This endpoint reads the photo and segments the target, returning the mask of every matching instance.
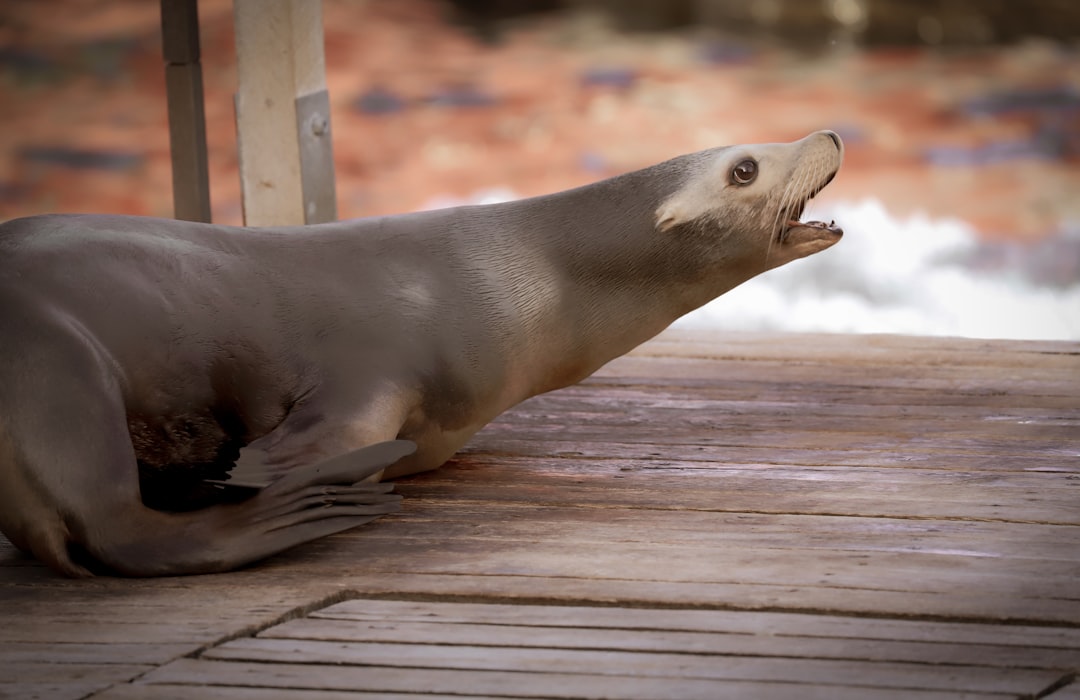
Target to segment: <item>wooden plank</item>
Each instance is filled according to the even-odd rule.
[[[244,590],[252,573],[245,571],[229,577],[201,576],[139,581],[101,577],[89,581],[65,580],[37,565],[0,567],[0,648],[11,649],[23,644],[40,644],[45,651],[53,644],[114,645],[121,661],[127,645],[182,645],[189,654],[203,645],[247,629],[255,630],[277,621],[281,615],[333,593],[334,587],[274,583],[273,577],[257,577],[259,586],[248,595],[232,595],[238,590]]]
[[[932,519],[956,521],[989,521],[1056,526],[1080,526],[1080,514],[1076,506],[1080,490],[1075,474],[1051,472],[981,475],[969,471],[856,467],[794,467],[787,465],[722,465],[701,461],[658,459],[617,459],[587,461],[478,455],[421,479],[401,484],[398,490],[413,503],[422,499],[442,501],[448,488],[454,489],[454,506],[470,501],[493,501],[502,504],[548,503],[590,508],[645,508],[662,510],[761,513]],[[1038,537],[1069,541],[1068,531],[1048,529]],[[1016,532],[1031,532],[1022,526]],[[930,490],[936,498],[926,498]]]
[[[207,147],[202,72],[200,59],[197,0],[161,0],[161,17],[168,111],[173,184],[174,216],[179,219],[207,222],[211,219]]]
[[[1020,456],[1025,447],[1053,454],[1070,449],[1074,432],[1080,427],[1062,423],[1040,425],[999,423],[988,428],[968,425],[926,424],[921,432],[918,426],[882,419],[880,427],[872,416],[860,421],[857,426],[844,425],[839,421],[820,418],[803,420],[750,422],[750,418],[682,415],[684,422],[678,423],[679,412],[666,419],[662,412],[650,412],[652,423],[647,416],[598,419],[570,414],[551,418],[528,419],[521,415],[513,424],[500,422],[485,429],[489,434],[513,433],[520,438],[531,436],[541,440],[561,431],[564,437],[579,437],[585,440],[610,440],[612,432],[625,433],[637,443],[682,440],[702,444],[726,444],[738,446],[754,446],[767,439],[777,448],[822,449],[841,446],[857,449],[891,443],[906,449],[932,450],[938,447],[952,451],[981,452]]]
[[[604,424],[659,422],[669,416],[674,426],[687,419],[744,429],[798,426],[817,426],[834,431],[876,429],[908,430],[966,431],[996,434],[1002,430],[1011,430],[1022,437],[1043,429],[1060,429],[1062,441],[1075,440],[1076,430],[1080,425],[1080,407],[1045,406],[1031,400],[1025,405],[1013,405],[1006,412],[995,406],[909,402],[832,401],[819,403],[810,412],[798,394],[752,397],[740,396],[728,386],[725,396],[709,396],[709,391],[672,391],[663,387],[643,388],[611,386],[600,388],[589,385],[589,394],[582,387],[529,399],[517,407],[512,414],[500,417],[495,425],[515,425],[546,420],[576,423],[586,420]]]
[[[902,377],[916,380],[921,376],[967,378],[978,376],[989,382],[1024,380],[1032,376],[1044,376],[1047,371],[1058,372],[1058,379],[1075,387],[1080,379],[1080,342],[986,341],[971,339],[932,339],[898,336],[808,334],[793,336],[785,343],[767,343],[763,334],[669,330],[601,370],[601,375],[625,373],[629,376],[649,377],[648,367],[669,373],[680,368],[712,366],[703,376],[708,377],[729,367],[767,378],[767,370],[779,365],[791,376],[809,369],[817,379],[834,377],[845,384],[863,381],[867,376]],[[987,373],[988,368],[1001,368],[1007,372]],[[741,372],[733,372],[730,376],[741,379]]]
[[[117,682],[128,681],[149,671],[154,666],[150,665],[115,663],[93,663],[56,662],[40,660],[21,663],[17,666],[7,665],[0,667],[0,685],[6,687],[10,684],[43,685],[55,683],[59,674],[78,678],[80,684],[95,684],[103,686]]]
[[[448,644],[426,641],[417,644],[348,642],[267,638],[234,640],[205,654],[200,658],[273,664],[326,664],[421,669],[588,674],[606,676],[696,679],[848,685],[877,688],[910,688],[936,690],[1026,693],[1049,686],[1061,676],[1060,670],[1038,670],[953,664],[876,662],[841,659],[797,658],[769,656],[754,657],[735,645],[733,654],[685,654],[669,652],[659,634],[655,641],[664,652],[552,648],[530,643],[526,647],[491,644],[482,627],[474,638],[478,644]],[[579,634],[580,629],[570,628],[562,631],[563,636]],[[622,632],[633,636],[639,632]]]
[[[550,457],[586,463],[612,458],[642,460],[654,459],[670,461],[715,461],[722,464],[773,464],[796,467],[830,467],[919,468],[947,471],[1080,473],[1080,466],[1063,451],[1049,451],[1043,454],[1006,454],[965,451],[954,449],[906,449],[895,441],[864,447],[839,446],[817,447],[796,446],[782,449],[763,444],[744,445],[697,441],[687,443],[675,440],[633,441],[628,438],[618,442],[615,436],[595,436],[595,440],[565,439],[554,432],[548,437],[516,435],[512,430],[482,430],[459,455],[458,463],[481,456],[494,459],[504,456],[523,457]]]
[[[155,667],[149,665],[80,663],[54,663],[47,661],[36,661],[0,665],[0,698],[10,698],[14,700],[26,698],[47,698],[51,700],[76,700],[87,697],[93,693],[119,683],[125,683],[145,673]]]
[[[977,579],[955,582],[965,588],[948,591],[909,591],[867,586],[854,589],[828,585],[828,577],[789,583],[785,576],[805,559],[791,557],[779,573],[754,570],[744,578],[739,566],[729,570],[730,578],[722,581],[634,580],[631,573],[618,576],[617,562],[601,561],[590,570],[588,558],[595,550],[583,551],[581,559],[539,576],[527,567],[508,565],[501,574],[478,574],[486,560],[462,553],[459,547],[448,545],[454,536],[428,547],[446,546],[448,560],[463,561],[462,567],[436,569],[397,562],[392,572],[376,550],[367,550],[361,558],[374,566],[363,576],[349,579],[349,586],[363,596],[424,595],[449,592],[464,598],[495,597],[510,600],[595,604],[655,605],[659,600],[670,606],[709,608],[732,608],[745,611],[822,612],[837,615],[904,617],[1002,624],[1003,636],[1014,625],[1078,626],[1076,604],[1067,598],[1017,596],[1037,576],[1013,578],[1011,585],[983,587]],[[280,565],[297,560],[317,566],[321,552],[308,551],[281,558]],[[655,555],[646,562],[656,571],[678,570],[683,561],[669,562]],[[855,554],[846,560],[849,567],[889,567],[889,562],[877,563]],[[420,542],[402,547],[405,556],[416,556],[423,550]],[[897,580],[905,580],[912,572],[896,571]],[[287,569],[278,566],[278,576],[287,575]],[[752,565],[752,551],[742,561]]]
[[[1008,415],[1016,407],[1047,410],[1064,409],[1071,411],[1076,409],[1075,397],[1060,395],[1012,393],[991,389],[964,392],[889,386],[889,392],[874,392],[839,377],[826,381],[798,380],[782,368],[766,373],[770,376],[744,378],[733,371],[730,375],[705,379],[685,378],[672,379],[649,375],[624,377],[614,376],[613,368],[619,367],[613,363],[577,386],[564,389],[545,397],[586,390],[603,390],[615,392],[613,398],[620,392],[637,391],[662,395],[669,391],[676,395],[707,400],[729,400],[752,404],[759,399],[766,402],[797,402],[799,406],[816,405],[828,406],[837,405],[923,408],[927,410],[936,406],[966,408],[988,411],[992,415]]]
[[[161,684],[127,684],[115,686],[93,696],[93,700],[362,700],[366,698],[377,698],[381,700],[461,700],[464,696],[459,694],[403,693],[355,689],[343,691],[333,691],[286,688],[208,686]],[[486,695],[487,700],[511,700],[505,696]]]
[[[543,426],[516,425],[512,427],[501,424],[485,429],[484,437],[476,440],[472,447],[493,452],[509,452],[523,455],[544,454],[543,448],[531,451],[522,447],[530,442],[548,444],[549,440],[560,440],[586,448],[592,443],[610,444],[614,435],[628,448],[622,454],[646,454],[665,455],[670,446],[713,447],[716,455],[732,454],[736,463],[748,460],[761,463],[768,460],[769,451],[777,455],[778,464],[792,463],[792,456],[786,453],[794,453],[795,463],[829,465],[852,464],[832,457],[837,453],[856,451],[870,456],[855,463],[874,464],[873,454],[879,451],[898,453],[896,458],[914,461],[921,457],[923,462],[936,468],[945,468],[956,457],[986,457],[983,463],[995,461],[1010,470],[1023,469],[1024,455],[1012,450],[1013,443],[1007,439],[986,435],[950,439],[901,433],[889,436],[871,432],[803,430],[794,429],[761,431],[719,427],[691,429],[658,425],[620,429],[609,426],[585,424],[570,433],[570,425],[562,432],[559,425]],[[1069,443],[1054,443],[1033,446],[1042,464],[1063,471],[1075,471],[1075,460],[1068,458]],[[675,454],[687,454],[686,450],[676,448]]]
[[[676,555],[686,552],[691,559],[697,550],[725,549],[709,562],[722,569],[726,556],[742,556],[742,550],[762,550],[762,557],[791,550],[810,551],[823,557],[853,555],[901,559],[913,566],[925,560],[931,567],[945,557],[962,567],[1021,570],[1025,567],[1060,566],[1066,571],[1080,572],[1079,529],[1070,527],[1029,524],[893,518],[879,519],[844,516],[727,512],[605,508],[538,502],[514,508],[485,502],[449,504],[431,503],[393,529],[404,545],[406,539],[429,540],[439,529],[470,528],[472,540],[483,540],[498,548],[503,540],[518,544],[539,538],[568,548],[567,558],[576,558],[576,549],[606,544],[633,547],[661,546]],[[855,573],[868,582],[875,580],[871,571]],[[485,522],[480,519],[486,510],[491,519],[504,518],[502,522]],[[805,541],[792,543],[792,533],[801,533]],[[905,589],[917,590],[930,583],[913,583]]]
[[[934,439],[944,447],[972,449],[980,441],[994,444],[1020,442],[1047,449],[1068,448],[1080,430],[1080,414],[1066,409],[1051,410],[1035,408],[1015,409],[1008,414],[988,411],[982,415],[962,416],[954,407],[940,407],[942,415],[935,417],[924,414],[932,409],[862,406],[820,410],[811,415],[799,415],[786,407],[742,407],[736,402],[710,402],[700,406],[666,405],[639,403],[631,398],[613,397],[604,405],[575,404],[565,398],[526,402],[514,414],[489,426],[489,432],[531,428],[538,430],[564,429],[586,432],[600,428],[631,431],[649,436],[657,432],[690,437],[700,434],[738,436],[745,433],[791,431],[826,433],[830,435],[867,435],[881,438],[906,437],[909,444],[917,437],[921,444]],[[852,414],[858,407],[864,411],[862,417]],[[1022,448],[1014,447],[1012,451],[1018,454]]]
[[[820,451],[827,457],[809,464],[849,464],[841,458],[833,460],[832,453],[856,450],[864,453],[861,464],[875,464],[874,454],[903,456],[905,462],[931,461],[942,468],[955,457],[980,456],[979,468],[994,463],[1075,470],[1080,449],[1080,431],[1075,398],[1068,407],[1012,409],[1007,413],[974,408],[971,416],[947,415],[937,420],[927,414],[931,408],[857,406],[831,409],[837,402],[816,402],[822,409],[808,412],[763,396],[761,408],[740,408],[737,402],[681,407],[674,398],[662,405],[636,404],[636,396],[646,391],[635,388],[635,394],[622,396],[605,386],[604,398],[591,405],[575,400],[586,391],[600,392],[593,384],[572,389],[568,396],[554,395],[531,399],[486,427],[465,450],[486,450],[500,453],[518,449],[522,441],[541,441],[551,454],[551,445],[579,442],[584,448],[593,442],[604,442],[615,450],[610,456],[621,456],[619,444],[652,444],[664,447],[644,454],[665,454],[670,445],[676,450],[675,457],[687,457],[690,444],[696,449],[716,446],[716,454],[722,461],[748,461],[738,450],[765,447],[769,462],[787,463],[786,450]],[[786,396],[789,401],[819,399],[796,390]],[[685,392],[699,397],[706,389],[689,388]],[[863,416],[851,415],[852,409],[861,409]],[[737,398],[751,404],[748,396]],[[1039,463],[1027,464],[1029,456]]]
[[[808,411],[805,397],[801,392],[808,389],[799,385],[794,392],[789,382],[777,381],[775,374],[772,382],[718,381],[688,389],[660,385],[652,386],[629,385],[598,379],[530,399],[517,407],[506,419],[534,410],[560,411],[571,410],[607,414],[614,404],[633,409],[657,409],[661,411],[703,411],[788,419],[823,416],[852,418],[889,416],[894,420],[905,422],[910,420],[967,422],[978,424],[988,421],[1029,420],[1076,424],[1080,416],[1080,407],[1074,402],[1060,405],[1049,397],[1014,397],[1006,412],[1003,407],[974,400],[970,395],[959,399],[926,392],[909,392],[889,395],[867,394],[849,389],[833,393],[821,388],[815,391],[815,398],[824,393],[831,400],[814,404],[812,412]],[[1023,404],[1017,398],[1027,398]]]
[[[28,699],[57,700],[83,700],[90,697],[98,697],[97,692],[106,690],[110,687],[115,687],[111,682],[93,681],[74,681],[66,682],[60,680],[51,682],[35,683],[12,682],[0,685],[0,700],[24,700]]]
[[[797,333],[784,335],[790,342],[780,343],[770,342],[778,336],[776,332],[732,331],[683,327],[677,324],[634,350],[630,354],[671,357],[686,356],[728,356],[749,359],[786,357],[796,361],[814,359],[846,366],[850,362],[880,361],[889,364],[905,364],[905,358],[914,357],[922,361],[932,357],[964,364],[977,363],[993,364],[1014,355],[1036,355],[1068,357],[1075,363],[1080,355],[1080,343],[1071,341],[1012,340],[882,334]]]
[[[773,636],[745,631],[690,631],[657,629],[595,628],[571,623],[557,626],[325,618],[304,618],[284,623],[259,633],[260,640],[315,641],[357,645],[356,650],[373,645],[434,645],[439,648],[480,647],[563,650],[568,673],[578,654],[584,651],[689,655],[712,657],[804,659],[853,662],[964,666],[1010,670],[1024,668],[1046,672],[1030,676],[1049,682],[1076,660],[1076,650],[992,643],[993,631],[987,626],[988,634],[976,643],[950,643],[869,638],[865,631],[874,629],[877,621],[864,619],[862,628],[851,638],[790,634],[784,628]],[[242,659],[254,649],[287,648],[245,641],[227,644],[205,654],[205,658]],[[417,657],[403,654],[403,661],[378,662],[387,665],[407,664]],[[546,671],[558,670],[558,653],[542,656],[556,665]],[[636,611],[620,608],[626,620],[634,620]],[[663,667],[670,658],[645,660]],[[620,657],[617,663],[634,665],[630,660]],[[582,662],[582,672],[588,672],[589,662]],[[380,658],[376,649],[371,649],[372,659]],[[499,658],[497,651],[490,649],[491,659]],[[762,614],[743,612],[744,617]],[[328,648],[320,648],[319,653],[329,653]],[[598,665],[592,672],[601,673]]]
[[[153,644],[163,642],[160,620],[147,619],[142,623],[114,624],[100,618],[105,614],[103,610],[98,609],[94,611],[99,618],[73,622],[57,619],[45,619],[37,621],[23,615],[18,616],[18,620],[0,629],[0,643],[35,643],[44,646],[57,643],[92,644]],[[222,625],[209,621],[186,623],[174,608],[168,617],[170,634],[183,641],[191,643],[193,648],[197,648],[197,642],[215,639],[222,631]]]
[[[858,429],[833,424],[829,427],[809,421],[810,425],[744,425],[737,421],[720,418],[688,419],[682,425],[671,421],[576,420],[572,415],[545,422],[520,420],[510,424],[501,422],[485,427],[484,435],[496,438],[506,435],[517,440],[546,440],[553,436],[589,441],[610,441],[613,433],[628,443],[661,445],[670,444],[722,445],[728,447],[769,447],[773,449],[832,450],[902,449],[908,451],[983,454],[1021,459],[1025,448],[1052,456],[1066,457],[1074,442],[1070,426],[995,426],[983,432],[931,428],[921,432],[896,426],[874,430],[872,420],[860,421]]]
[[[564,448],[580,443],[579,455],[587,455],[608,445],[625,446],[599,457],[719,462],[723,464],[801,464],[807,466],[852,466],[885,467],[911,462],[912,466],[944,470],[981,470],[1030,472],[1032,467],[1051,468],[1064,472],[1075,472],[1076,460],[1070,458],[1077,442],[1056,426],[1043,431],[1021,427],[1000,431],[991,424],[982,431],[928,429],[922,433],[895,425],[877,432],[867,429],[814,429],[767,420],[717,418],[713,423],[696,419],[680,425],[675,419],[637,425],[605,420],[552,421],[547,424],[515,416],[513,420],[500,420],[480,432],[458,458],[519,453],[523,456],[573,457],[575,450]],[[535,448],[548,448],[546,455]],[[1025,431],[1036,435],[1019,436]],[[792,457],[811,461],[792,461]]]
[[[294,627],[278,636],[233,641],[207,652],[202,658],[299,663],[347,663],[388,666],[587,673],[607,675],[669,675],[675,666],[687,677],[804,681],[827,678],[859,678],[861,685],[1003,690],[1011,688],[1019,692],[1049,686],[1076,659],[1059,650],[983,644],[958,645],[871,640],[765,638],[716,633],[698,635],[707,645],[679,644],[694,634],[670,635],[657,632],[637,646],[624,639],[637,631],[600,634],[585,628],[585,640],[568,647],[562,638],[582,630],[544,630],[533,640],[533,629],[508,627],[505,635],[490,635],[488,626],[440,629],[417,623],[403,627],[403,635],[392,642],[341,639],[340,627],[333,625]],[[950,673],[946,677],[922,674],[927,669],[944,665]],[[411,642],[406,641],[435,628],[436,635]],[[596,648],[582,648],[590,642],[600,645]],[[523,645],[512,640],[529,639]]]
[[[247,226],[301,225],[304,219],[299,150],[294,102],[296,96],[293,53],[292,3],[288,0],[234,0],[238,90],[236,96],[237,137],[244,217]]]
[[[901,691],[845,686],[833,683],[807,684],[632,676],[616,677],[592,674],[464,671],[440,669],[410,669],[407,674],[396,668],[353,666],[327,666],[316,664],[274,664],[184,659],[155,670],[141,679],[143,683],[187,684],[338,690],[358,688],[390,692],[447,693],[467,695],[565,698],[598,697],[630,700],[678,697],[687,700],[714,700],[718,697],[742,695],[758,698],[819,698],[833,700],[879,698],[911,698],[916,700],[957,697],[955,692],[905,688]],[[1016,697],[1005,692],[966,692],[964,697],[978,698]]]
[[[238,77],[238,90],[236,98],[237,129],[245,223],[250,226],[297,225],[307,222],[300,137],[301,126],[311,131],[314,124],[299,124],[297,99],[325,91],[321,3],[317,0],[234,0]],[[319,120],[325,119],[325,127],[303,137],[317,145],[307,163],[309,173],[333,167],[329,152],[329,109],[318,113]],[[311,217],[328,216],[326,203],[333,194],[311,190]],[[310,188],[333,187],[333,172],[310,184]],[[304,116],[312,116],[313,105],[323,103],[316,97],[304,103]]]
[[[686,609],[603,606],[574,606],[554,604],[484,603],[432,600],[358,598],[340,602],[312,612],[309,618],[378,621],[464,623],[561,627],[584,626],[603,629],[664,630],[765,636],[771,639],[801,637],[814,640],[838,638],[854,645],[860,640],[883,640],[963,645],[1002,646],[1053,649],[1080,649],[1080,629],[1059,627],[1034,627],[1013,625],[1003,630],[1000,625],[924,620],[893,619],[729,610]],[[989,664],[994,663],[984,655],[980,661]]]
[[[899,366],[855,373],[852,367],[829,366],[829,370],[823,370],[821,365],[787,363],[781,360],[752,362],[706,358],[664,359],[627,355],[599,370],[597,376],[632,378],[637,382],[712,382],[725,379],[776,381],[782,376],[785,383],[802,382],[808,385],[831,383],[863,389],[927,390],[960,393],[992,394],[998,392],[1067,397],[1078,382],[1064,373],[1061,369],[1036,367],[1019,372],[1017,376],[989,373],[979,368],[950,365],[924,367]]]
[[[157,643],[70,643],[50,641],[34,643],[0,642],[0,698],[47,698],[51,700],[79,700],[118,683],[126,683],[157,665],[165,663],[195,650],[197,646],[189,644]],[[9,634],[20,626],[8,623]]]
[[[925,611],[951,609],[958,616],[991,620],[1024,619],[1075,623],[1080,621],[1080,601],[1075,598],[1078,564],[1066,561],[998,561],[973,556],[965,561],[951,555],[818,549],[799,566],[793,566],[793,550],[732,547],[732,551],[713,551],[717,545],[682,546],[678,543],[581,541],[572,524],[556,530],[539,521],[528,538],[489,538],[447,542],[441,557],[427,552],[424,536],[398,541],[398,551],[387,557],[373,551],[369,561],[372,572],[465,575],[479,569],[491,576],[515,575],[606,580],[625,578],[662,583],[736,584],[742,587],[771,587],[793,601],[814,599],[826,609],[860,612],[871,599],[884,611],[899,615],[906,609]],[[966,591],[980,590],[975,600]],[[452,528],[465,538],[463,528]]]
[[[52,641],[46,642],[7,642],[0,642],[0,669],[17,663],[36,662],[45,659],[54,664],[160,664],[191,652],[198,648],[191,644],[175,643],[105,643],[95,642],[73,643]]]

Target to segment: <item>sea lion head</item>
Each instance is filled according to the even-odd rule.
[[[696,154],[687,163],[685,182],[656,209],[656,226],[663,233],[674,235],[686,234],[709,239],[710,247],[726,266],[746,266],[748,274],[756,274],[831,247],[842,237],[843,231],[832,222],[800,221],[807,203],[835,178],[844,156],[841,138],[832,131],[819,131],[792,143],[740,145],[713,149]]]

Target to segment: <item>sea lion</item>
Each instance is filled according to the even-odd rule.
[[[298,227],[252,229],[129,216],[43,215],[0,224],[0,529],[13,543],[65,575],[86,576],[99,569],[132,577],[226,571],[315,538],[356,526],[397,508],[396,497],[378,481],[436,468],[497,414],[531,396],[574,383],[666,328],[673,320],[760,273],[832,246],[843,233],[833,224],[799,222],[806,202],[831,181],[843,161],[841,139],[826,130],[789,144],[743,145],[710,149],[569,191],[504,203]]]

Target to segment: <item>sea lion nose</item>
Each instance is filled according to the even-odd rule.
[[[818,133],[820,133],[827,136],[831,139],[838,150],[843,150],[842,142],[840,136],[836,132],[829,130],[824,130]]]

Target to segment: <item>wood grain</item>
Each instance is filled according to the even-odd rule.
[[[146,581],[111,579],[62,581],[0,540],[0,696],[170,700],[178,698],[337,700],[347,697],[718,697],[831,699],[1075,697],[1080,655],[1080,344],[868,336],[720,334],[673,330],[604,368],[581,385],[530,400],[500,417],[441,470],[401,481],[403,512],[231,574]]]

